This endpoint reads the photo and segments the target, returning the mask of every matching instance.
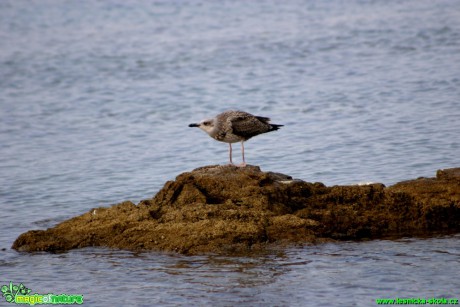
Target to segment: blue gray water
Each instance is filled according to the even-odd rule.
[[[246,145],[246,160],[266,171],[279,171],[307,181],[319,181],[329,185],[373,181],[390,185],[401,180],[434,175],[437,168],[460,167],[460,2],[455,0],[347,1],[172,1],[45,1],[0,0],[0,285],[19,281],[38,293],[82,293],[89,306],[106,306],[120,303],[133,306],[168,305],[290,305],[369,306],[378,297],[459,297],[460,236],[298,247],[249,257],[196,256],[188,257],[155,252],[139,254],[108,249],[84,249],[58,255],[17,253],[9,248],[18,234],[31,229],[42,229],[99,206],[107,206],[128,199],[135,202],[153,196],[167,180],[202,165],[227,163],[227,145],[213,140],[197,129],[189,129],[187,125],[233,107],[272,118],[273,122],[285,125],[281,130],[251,139]],[[240,160],[239,146],[234,147],[234,161]]]

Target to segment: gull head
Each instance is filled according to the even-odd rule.
[[[197,127],[204,131],[208,134],[210,135],[213,131],[215,126],[215,120],[213,119],[208,119],[204,120],[199,123],[195,123],[189,124],[189,127]]]

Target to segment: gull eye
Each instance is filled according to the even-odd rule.
[[[203,125],[208,126],[210,125],[210,121],[207,121],[203,122]]]

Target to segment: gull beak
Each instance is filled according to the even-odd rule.
[[[199,127],[200,125],[196,123],[191,123],[193,124],[189,124],[189,127]]]

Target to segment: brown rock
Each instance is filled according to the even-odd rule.
[[[167,182],[154,198],[145,200],[136,205],[128,201],[106,208],[96,208],[82,215],[63,222],[50,229],[29,231],[19,236],[12,247],[19,251],[62,251],[90,246],[100,246],[136,250],[164,250],[188,254],[205,253],[244,252],[268,247],[277,244],[310,243],[332,240],[353,240],[408,236],[422,236],[460,231],[460,168],[438,171],[436,178],[423,178],[402,182],[387,188],[382,184],[325,187],[322,183],[308,183],[279,173],[263,172],[256,166],[241,168],[230,166],[207,166],[179,175],[176,180]]]

